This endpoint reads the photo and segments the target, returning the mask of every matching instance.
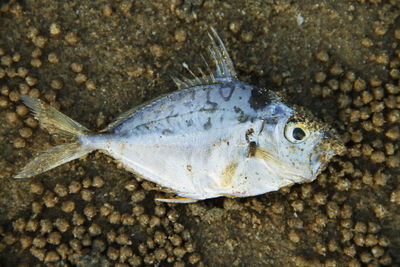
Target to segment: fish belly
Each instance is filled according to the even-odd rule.
[[[89,141],[93,147],[105,150],[113,157],[129,169],[139,174],[148,180],[173,190],[179,195],[196,199],[202,199],[231,194],[236,191],[234,187],[234,171],[239,162],[244,162],[248,148],[245,138],[246,128],[251,127],[250,122],[226,129],[218,128],[194,132],[183,135],[175,135],[161,136],[157,134],[150,134],[143,136],[132,136],[127,137],[117,136],[108,136],[94,137]]]

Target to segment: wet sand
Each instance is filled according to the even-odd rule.
[[[57,3],[50,1],[12,1],[0,6],[0,266],[31,266],[35,264],[93,266],[124,265],[197,266],[395,266],[400,264],[399,110],[400,106],[400,4],[395,1],[320,1],[314,3],[282,1],[256,1],[249,3],[238,1],[185,1],[176,0],[153,3],[145,1],[101,1]],[[169,76],[190,76],[181,64],[185,61],[193,70],[205,66],[199,54],[206,55],[209,42],[207,31],[210,25],[217,30],[231,54],[240,79],[251,84],[272,89],[286,96],[288,103],[307,108],[337,129],[346,143],[348,154],[334,159],[316,181],[255,197],[240,199],[223,198],[182,205],[156,203],[154,199],[159,193],[151,190],[153,185],[126,171],[109,157],[97,152],[28,180],[15,180],[11,178],[37,153],[59,142],[39,127],[19,98],[19,94],[30,94],[44,100],[93,131],[102,129],[122,112],[162,94],[177,90]]]

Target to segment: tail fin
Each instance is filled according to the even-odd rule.
[[[14,178],[26,178],[34,176],[56,167],[64,163],[71,161],[91,152],[94,149],[90,148],[82,147],[79,142],[78,137],[83,135],[87,135],[91,132],[86,128],[42,101],[26,95],[21,95],[21,98],[26,106],[30,108],[34,114],[35,118],[40,122],[43,127],[47,129],[50,133],[65,137],[72,142],[53,147],[47,150],[42,154],[28,163],[21,172],[17,174]]]

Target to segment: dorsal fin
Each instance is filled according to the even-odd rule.
[[[205,75],[203,71],[199,70],[202,76],[195,76],[193,72],[189,68],[185,62],[183,65],[194,78],[190,79],[186,78],[180,79],[176,77],[171,77],[179,89],[184,89],[196,86],[214,84],[225,83],[237,78],[237,75],[233,65],[233,63],[225,46],[221,39],[214,28],[210,27],[211,32],[207,32],[211,41],[212,46],[209,47],[209,51],[212,58],[215,64],[216,68],[214,72],[211,71],[209,66],[206,61],[206,66],[209,71],[209,75]]]
[[[171,77],[172,79],[179,89],[185,89],[197,86],[225,83],[237,78],[237,75],[230,57],[225,46],[214,28],[210,27],[211,32],[207,32],[211,40],[212,46],[208,48],[211,55],[216,66],[216,70],[213,72],[206,60],[202,57],[205,63],[208,73],[207,75],[200,69],[199,71],[202,76],[197,76],[191,71],[186,63],[183,63],[183,65],[193,77],[193,79],[185,78]],[[100,132],[107,132],[134,114],[138,110],[148,104],[147,102],[143,104],[135,107],[121,114],[110,124]],[[155,101],[160,99],[166,95],[162,95],[152,100]]]

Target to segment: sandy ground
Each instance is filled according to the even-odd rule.
[[[0,266],[31,266],[35,264],[93,266],[126,265],[195,266],[396,266],[400,264],[399,108],[400,48],[400,5],[398,1],[363,0],[353,1],[182,1],[98,1],[13,1],[0,6]],[[95,153],[28,180],[16,180],[12,178],[35,153],[57,142],[45,131],[39,128],[19,99],[20,93],[38,96],[89,128],[95,130],[102,129],[121,112],[176,88],[169,76],[188,76],[181,63],[186,62],[194,69],[203,65],[200,54],[206,54],[208,26],[215,27],[228,47],[241,80],[286,94],[289,102],[309,109],[315,114],[338,129],[348,148],[347,154],[334,160],[316,181],[256,197],[241,199],[215,199],[187,205],[168,205],[155,202],[151,184],[136,178],[101,153]]]

